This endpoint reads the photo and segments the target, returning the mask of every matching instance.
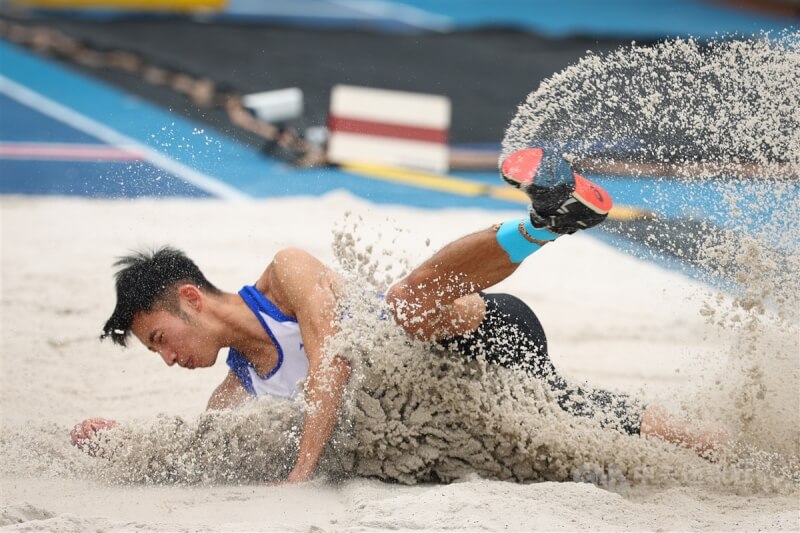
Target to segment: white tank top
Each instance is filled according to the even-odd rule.
[[[236,375],[244,388],[249,394],[257,397],[267,395],[290,399],[295,397],[301,390],[308,373],[308,359],[304,348],[299,326],[296,319],[285,315],[254,286],[245,286],[238,292],[242,298],[258,319],[276,347],[278,354],[278,363],[266,376],[259,375],[252,363],[232,347],[229,351],[226,363]]]

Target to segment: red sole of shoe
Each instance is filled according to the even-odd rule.
[[[613,206],[613,202],[609,194],[599,186],[584,178],[577,173],[573,173],[575,181],[575,188],[573,195],[576,199],[594,211],[599,214],[607,214]]]
[[[541,163],[544,154],[542,149],[538,148],[531,148],[517,151],[513,153],[502,162],[501,169],[502,175],[508,181],[523,186],[533,183],[533,179],[537,172]]]

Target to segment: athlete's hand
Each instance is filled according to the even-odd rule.
[[[119,425],[115,420],[100,418],[92,418],[85,420],[74,427],[70,434],[71,443],[75,446],[91,455],[95,455],[98,450],[97,443],[93,439],[98,431],[109,430]]]

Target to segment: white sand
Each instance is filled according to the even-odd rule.
[[[256,279],[276,251],[285,246],[303,247],[326,261],[333,261],[331,229],[347,210],[364,217],[357,230],[367,241],[382,233],[381,245],[403,251],[415,263],[453,238],[517,214],[472,210],[432,211],[372,206],[342,193],[318,199],[285,199],[238,205],[209,201],[99,201],[2,197],[2,347],[0,351],[1,472],[0,526],[29,530],[85,531],[90,529],[336,531],[380,529],[433,530],[799,530],[800,523],[797,493],[742,495],[698,488],[640,489],[622,495],[586,484],[564,483],[517,484],[470,477],[450,485],[401,486],[356,478],[334,488],[319,481],[292,487],[236,486],[122,486],[76,476],[63,466],[87,460],[79,452],[62,443],[39,456],[41,449],[16,445],[39,434],[66,434],[73,423],[93,415],[120,419],[153,418],[160,412],[191,417],[203,409],[209,393],[227,371],[222,356],[213,369],[189,371],[165,367],[159,357],[138,346],[125,350],[95,340],[114,303],[111,262],[132,247],[170,243],[184,249],[219,287],[232,292]],[[632,392],[644,389],[647,397],[676,407],[724,365],[732,339],[707,323],[699,311],[712,298],[710,289],[653,265],[640,262],[586,235],[569,237],[541,251],[498,289],[516,294],[531,305],[545,324],[555,365],[567,376]]]

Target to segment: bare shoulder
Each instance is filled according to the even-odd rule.
[[[304,250],[297,248],[286,248],[278,251],[275,255],[262,274],[256,284],[256,288],[262,292],[269,290],[275,283],[279,283],[281,278],[285,278],[286,272],[290,271],[293,264],[294,266],[315,260],[314,256]]]
[[[257,289],[271,296],[277,305],[283,304],[289,309],[294,310],[299,301],[314,288],[320,286],[333,287],[337,285],[338,276],[320,260],[308,252],[299,248],[286,248],[277,252],[257,283]]]
[[[310,264],[324,266],[320,260],[305,250],[298,248],[285,248],[278,251],[275,255],[271,264],[280,269],[292,269],[298,266],[304,266]]]

